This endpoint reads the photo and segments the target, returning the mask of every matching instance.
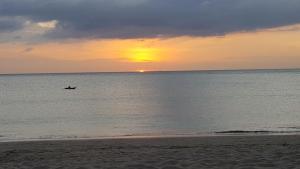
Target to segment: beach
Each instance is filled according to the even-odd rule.
[[[210,168],[239,168],[243,169],[262,168],[300,168],[300,135],[262,135],[240,136],[234,135],[226,136],[193,137],[175,137],[153,138],[121,138],[111,139],[77,140],[36,141],[4,142],[0,143],[0,169],[18,169],[16,168],[29,169],[62,169],[66,168],[79,169],[113,169],[117,168],[132,169],[187,169]]]
[[[151,72],[147,73],[94,73],[31,75],[12,75],[0,76],[0,148],[0,169],[192,169],[213,168],[230,169],[235,168],[242,169],[265,168],[291,169],[300,167],[300,134],[299,98],[300,94],[299,85],[299,71],[287,71],[283,70],[273,71],[254,70],[248,71]],[[68,85],[77,86],[76,90],[64,90]]]

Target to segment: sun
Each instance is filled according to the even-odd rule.
[[[128,55],[127,53],[129,61],[134,62],[153,62],[158,61],[158,53],[157,49],[142,47],[137,47],[139,48],[134,48],[129,50]]]
[[[146,71],[142,69],[137,71],[140,73],[144,73]]]

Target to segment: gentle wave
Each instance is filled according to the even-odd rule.
[[[300,133],[300,130],[290,131],[275,131],[259,130],[248,131],[244,130],[230,130],[226,131],[218,131],[214,133],[219,134],[293,134]]]

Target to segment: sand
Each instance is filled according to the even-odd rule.
[[[98,169],[117,169],[121,168],[128,169],[191,169],[214,168],[230,169],[233,168],[250,169],[257,168],[276,168],[285,169],[300,168],[300,136],[226,136],[204,137],[158,138],[113,139],[95,140],[52,141],[16,142],[4,143],[0,143],[0,168],[7,169],[23,168],[38,169],[62,169],[66,168],[79,169]]]

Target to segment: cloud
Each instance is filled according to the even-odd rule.
[[[53,26],[54,29],[46,33],[47,38],[135,38],[158,37],[195,36],[208,36],[223,35],[234,32],[247,31],[251,31],[300,23],[300,0],[42,0],[0,0],[0,16],[11,17],[21,16],[31,21],[44,25]],[[0,30],[21,29],[20,25],[15,28],[13,23],[5,23]],[[57,22],[49,24],[52,21]]]
[[[24,25],[24,21],[19,19],[17,19],[14,17],[0,17],[0,33],[3,32],[12,32],[16,30],[22,29]]]
[[[58,21],[54,20],[50,21],[42,22],[38,22],[37,25],[42,28],[49,29],[54,29],[58,23]]]
[[[24,17],[19,16],[11,19],[9,19],[9,17],[4,18],[7,20],[5,20],[0,17],[0,29],[0,43],[7,42],[35,42],[33,43],[48,41],[50,37],[47,37],[47,34],[55,29],[59,21],[53,20],[40,22],[36,22]]]

